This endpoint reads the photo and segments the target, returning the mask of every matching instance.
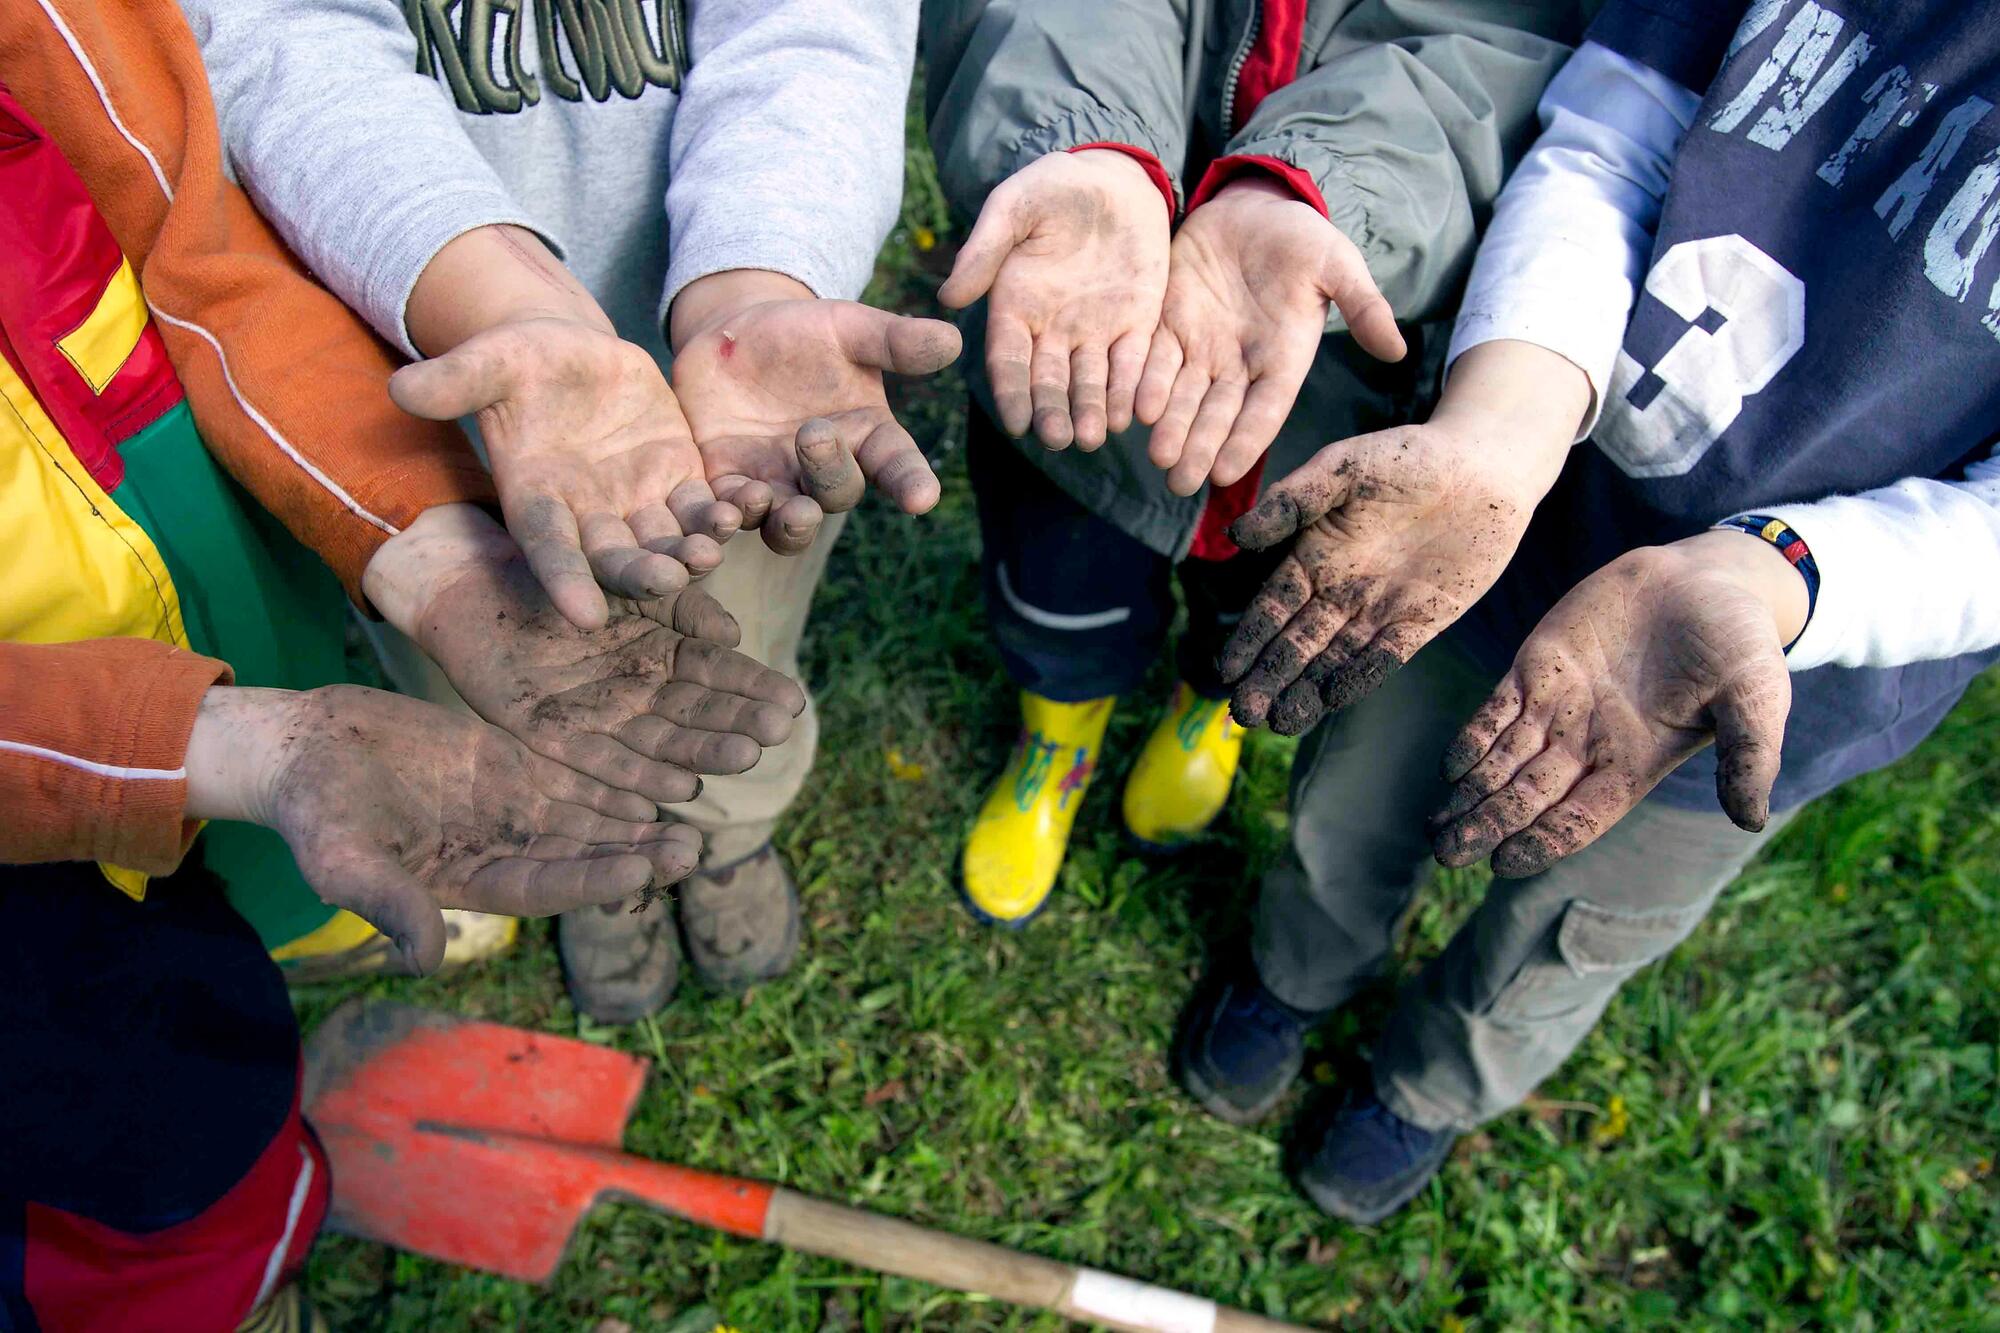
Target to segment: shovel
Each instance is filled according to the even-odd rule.
[[[646,1080],[647,1060],[577,1041],[390,1003],[353,1001],[336,1008],[306,1045],[305,1111],[329,1154],[335,1184],[330,1223],[343,1232],[521,1280],[547,1283],[559,1267],[577,1223],[602,1199],[632,1201],[716,1230],[1081,1320],[1132,1333],[1304,1333],[1296,1326],[1220,1307],[1208,1300],[809,1198],[780,1187],[646,1159],[622,1152],[622,1135]]]

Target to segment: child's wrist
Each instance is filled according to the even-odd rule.
[[[481,332],[532,319],[561,319],[581,323],[605,333],[616,332],[610,320],[592,295],[534,233],[510,225],[491,225],[473,229],[451,240],[432,258],[418,278],[405,306],[405,324],[415,347],[426,356],[440,356]]]
[[[399,534],[383,544],[371,558],[362,576],[362,592],[385,621],[414,640],[421,641],[420,629],[427,611],[439,593],[469,570],[483,564],[501,564],[513,557],[518,549],[502,527],[476,505],[457,503],[429,508]]]
[[[294,691],[214,685],[202,696],[184,760],[187,778],[184,812],[187,818],[237,820],[270,826],[277,778],[292,740],[290,728],[299,696]]]
[[[1580,420],[1588,406],[1591,392],[1587,376],[1565,357],[1539,346],[1510,339],[1474,345],[1456,360],[1429,424],[1476,441],[1479,448],[1501,450],[1536,502],[1548,492],[1566,461]]]
[[[1708,567],[1724,572],[1754,594],[1769,610],[1780,641],[1788,650],[1804,631],[1811,618],[1814,590],[1807,576],[1788,554],[1788,548],[1744,527],[1722,525],[1673,544]]]
[[[717,271],[692,280],[674,298],[667,322],[670,343],[676,352],[701,333],[749,307],[774,301],[816,299],[816,294],[801,281],[773,270],[746,268]]]

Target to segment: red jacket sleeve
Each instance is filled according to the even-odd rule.
[[[195,39],[175,5],[127,0],[44,0],[0,6],[0,69],[14,96],[54,140],[83,181],[139,278],[206,442],[228,471],[331,566],[357,601],[361,573],[379,545],[433,504],[494,501],[492,481],[455,426],[415,420],[395,407],[385,391],[394,358],[359,319],[314,282],[238,189],[223,177],[219,133]]]

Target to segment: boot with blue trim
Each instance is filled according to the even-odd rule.
[[[1371,1091],[1355,1095],[1316,1123],[1301,1125],[1293,1167],[1296,1182],[1312,1202],[1324,1212],[1357,1224],[1372,1225],[1398,1212],[1424,1188],[1448,1158],[1458,1136],[1450,1130],[1428,1130],[1399,1117]]]
[[[1325,1015],[1292,1008],[1265,988],[1248,963],[1208,980],[1183,1015],[1173,1055],[1173,1073],[1185,1090],[1209,1113],[1229,1123],[1248,1127],[1267,1116],[1280,1102],[1302,1070],[1306,1036]]]
[[[1171,707],[1148,736],[1123,790],[1122,809],[1127,831],[1145,849],[1164,852],[1182,847],[1204,833],[1226,804],[1240,762],[1244,731],[1230,716],[1227,699],[1206,699],[1183,681],[1176,686]]]
[[[1055,884],[1075,820],[1097,767],[1116,696],[1067,704],[1022,691],[1022,731],[1010,761],[990,789],[964,847],[961,863],[961,888],[969,908],[981,921],[1019,929],[1043,909]]]

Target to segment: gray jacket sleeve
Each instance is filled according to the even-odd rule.
[[[403,320],[410,291],[426,265],[449,240],[482,225],[509,223],[545,232],[513,198],[465,134],[446,88],[417,71],[417,47],[399,5],[379,0],[180,0],[207,64],[230,172],[318,279],[405,353],[415,357]]]
[[[1584,26],[1579,4],[1574,0],[1364,0],[1343,12],[1324,36],[1307,32],[1306,49],[1317,53],[1311,69],[1267,98],[1227,145],[1228,154],[1271,156],[1309,173],[1322,192],[1331,220],[1358,246],[1399,320],[1423,320],[1440,314],[1454,298],[1473,257],[1477,236],[1509,171],[1533,141],[1537,100]]]
[[[963,216],[976,216],[987,194],[1004,179],[1044,154],[1098,142],[1120,143],[1148,151],[1161,162],[1181,201],[1189,122],[1184,76],[1188,0],[934,0],[924,7],[924,44],[931,137],[946,198]]]
[[[668,191],[669,267],[661,317],[681,288],[698,277],[731,268],[767,268],[796,278],[821,297],[857,298],[873,273],[873,261],[900,212],[906,107],[915,55],[918,0],[690,0],[689,72],[671,130]]]

